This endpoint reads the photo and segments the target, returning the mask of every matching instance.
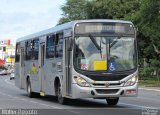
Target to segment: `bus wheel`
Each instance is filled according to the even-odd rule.
[[[110,98],[106,99],[106,100],[108,104],[108,105],[112,106],[117,105],[118,101],[119,101],[119,97],[115,98]]]
[[[29,78],[27,81],[27,94],[29,97],[33,97],[34,95],[31,89],[31,84]]]
[[[58,84],[58,88],[57,86],[58,90],[57,89],[58,102],[61,104],[66,104],[67,100],[67,99],[62,96],[61,84],[59,82]]]

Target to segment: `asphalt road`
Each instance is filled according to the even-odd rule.
[[[120,98],[118,105],[114,106],[111,107],[107,105],[105,100],[95,99],[86,99],[70,100],[70,103],[67,105],[62,105],[58,104],[57,99],[56,97],[49,96],[43,97],[31,98],[27,97],[27,96],[26,92],[17,88],[14,84],[14,80],[9,80],[9,76],[0,76],[0,110],[1,108],[0,115],[5,115],[9,114],[14,115],[24,115],[28,114],[35,115],[33,114],[50,115],[80,115],[160,115],[160,88],[154,89],[144,89],[140,88],[138,97],[126,97]]]

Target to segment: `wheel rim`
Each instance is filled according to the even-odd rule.
[[[28,85],[27,90],[29,96],[31,91],[30,85],[30,82],[28,80]]]

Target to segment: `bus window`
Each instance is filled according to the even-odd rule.
[[[54,56],[54,35],[50,35],[52,36],[47,36],[46,50],[46,58],[53,58]]]
[[[20,60],[20,44],[16,44],[16,53],[15,51],[16,55],[15,58],[16,56],[15,61],[15,62],[19,62]]]
[[[55,56],[58,57],[62,57],[63,53],[63,34],[57,34],[56,37],[56,43],[55,41],[56,47],[56,51],[55,54],[56,52]]]
[[[26,58],[24,59],[28,60],[31,60],[33,56],[32,53],[33,55],[32,50],[32,40],[28,41],[26,43]]]
[[[34,39],[33,42],[33,59],[38,60],[38,56],[39,48],[39,39]]]

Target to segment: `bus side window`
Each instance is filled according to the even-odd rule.
[[[25,59],[27,60],[31,60],[33,56],[32,49],[32,40],[28,41],[26,43],[26,58]]]
[[[16,46],[16,50],[15,54],[16,52],[15,58],[15,62],[19,62],[20,60],[20,44],[17,43]]]
[[[33,42],[33,59],[38,60],[39,47],[39,39],[34,39]]]
[[[46,58],[54,58],[54,35],[49,35],[51,36],[47,36],[46,50]]]
[[[56,37],[56,43],[55,41],[56,49],[55,56],[58,57],[62,57],[63,55],[63,34],[57,34]]]

